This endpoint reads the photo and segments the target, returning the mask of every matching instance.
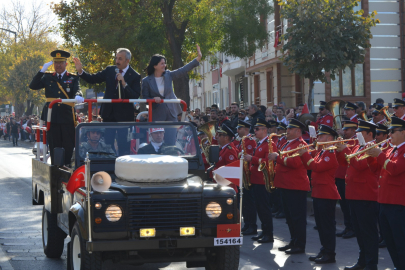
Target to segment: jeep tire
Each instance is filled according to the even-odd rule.
[[[57,222],[57,214],[52,214],[48,211],[47,211],[44,206],[42,216],[42,237],[43,247],[45,255],[49,258],[60,258],[63,252],[64,246],[64,240],[67,235],[58,227]]]
[[[208,258],[207,260],[205,270],[238,270],[239,266],[240,246],[224,246],[222,247],[216,247],[209,250]]]

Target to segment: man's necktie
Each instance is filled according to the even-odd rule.
[[[58,77],[59,82],[61,82],[62,77],[63,76],[59,74]]]

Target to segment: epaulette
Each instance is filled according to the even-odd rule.
[[[232,148],[229,144],[227,147],[228,149],[232,149]]]

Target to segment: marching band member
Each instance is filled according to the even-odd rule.
[[[371,122],[377,124],[383,124],[387,123],[387,120],[383,113],[381,112],[384,106],[380,104],[376,104],[376,105],[373,112],[372,113],[373,118]]]
[[[346,199],[345,191],[346,185],[345,181],[347,169],[347,164],[339,164],[338,168],[335,175],[335,183],[337,187],[339,194],[341,198],[339,202],[342,213],[343,213],[345,229],[343,231],[336,233],[336,236],[341,237],[345,239],[348,239],[356,236],[353,228],[353,224],[351,220],[350,208],[347,200]],[[342,122],[343,126],[342,131],[343,129],[343,139],[357,139],[356,132],[358,127],[357,122],[357,117],[355,122],[348,120]],[[357,145],[357,141],[352,141],[354,142],[349,142],[350,148]]]
[[[255,205],[254,196],[251,188],[249,187],[244,189],[243,194],[243,199],[242,214],[244,221],[244,226],[242,229],[243,235],[257,235],[257,213]],[[254,150],[256,147],[256,142],[249,134],[251,126],[250,124],[242,120],[238,120],[238,124],[237,129],[238,134],[241,139],[236,147],[238,155],[242,152],[243,148],[242,146],[244,145],[245,154],[252,155]],[[243,142],[241,141],[244,137]],[[250,173],[250,171],[246,173]]]
[[[346,115],[349,119],[349,120],[353,122],[358,123],[358,115],[356,113],[357,108],[358,110],[358,106],[353,103],[349,102],[348,101],[345,105],[344,110]]]
[[[332,127],[334,122],[333,120],[333,116],[330,113],[325,107],[326,103],[325,101],[320,101],[319,112],[319,114],[322,116],[315,122],[311,122],[308,120],[306,121],[311,123],[310,124],[310,125],[314,126],[317,131],[320,124],[326,125]]]
[[[269,120],[268,123],[270,124],[270,128],[268,130],[268,135],[273,134],[271,133],[276,133],[277,135],[277,132],[278,122],[273,120]],[[273,137],[273,142],[276,143],[277,143],[278,137],[276,136]],[[282,123],[281,121],[280,123]]]
[[[232,146],[231,141],[234,136],[234,134],[231,128],[225,125],[222,125],[217,131],[217,137],[216,135],[219,147],[220,146],[219,160],[215,165],[214,170],[233,162],[237,159],[237,150]]]
[[[196,149],[195,142],[193,134],[192,127],[190,126],[186,126],[185,131],[187,135],[186,139],[186,143],[184,149],[184,153],[187,155],[195,155],[196,153]]]
[[[281,189],[282,200],[287,222],[291,236],[290,244],[279,248],[280,251],[284,251],[288,254],[296,254],[305,252],[306,238],[307,192],[310,190],[309,184],[309,180],[307,175],[307,171],[299,156],[293,157],[281,156],[277,153],[274,152],[268,155],[269,160],[277,161],[276,170],[274,183],[276,188]],[[286,137],[288,141],[281,147],[281,150],[291,150],[303,145],[307,145],[301,136],[306,125],[295,119],[291,119],[287,128],[287,133]]]
[[[395,116],[401,119],[401,120],[405,120],[405,101],[404,101],[400,99],[396,98],[395,97],[393,107],[394,105]]]
[[[269,143],[267,135],[267,130],[271,125],[263,119],[257,118],[254,130],[256,137],[259,141],[251,156],[245,153],[244,157],[246,161],[250,162],[250,173],[251,185],[250,189],[252,190],[255,200],[256,209],[260,220],[262,224],[262,233],[256,237],[252,237],[252,239],[260,243],[274,242],[273,233],[273,224],[271,210],[271,194],[266,189],[265,184],[265,180],[263,172],[258,170],[259,165],[263,162],[267,163],[269,151]],[[276,148],[274,142],[271,142],[272,151],[275,152]]]
[[[353,266],[343,268],[346,270],[363,269],[372,270],[377,269],[378,259],[378,229],[377,227],[378,205],[377,201],[378,197],[378,179],[379,167],[375,157],[370,157],[359,160],[357,158],[361,159],[366,153],[361,154],[356,157],[350,159],[349,163],[346,161],[345,154],[351,154],[363,150],[366,146],[357,145],[351,150],[344,144],[337,144],[337,155],[339,163],[348,164],[346,180],[346,198],[349,203],[353,225],[359,247],[359,257],[357,263]],[[377,127],[375,124],[361,120],[359,121],[357,132],[361,132],[367,144],[374,142]]]
[[[375,138],[376,143],[379,143],[388,139],[389,137],[389,131],[387,126],[383,124],[377,124],[376,135],[376,140]],[[380,145],[380,149],[385,153],[387,153],[392,147],[390,142],[388,141],[389,142],[385,142]]]
[[[278,135],[282,134],[286,134],[287,127],[288,126],[283,123],[278,123],[277,129],[277,133]],[[287,141],[286,136],[282,136],[281,138],[280,136],[276,144],[278,150],[280,150],[281,146],[284,145]]]
[[[311,180],[314,215],[319,235],[320,241],[322,246],[318,255],[309,257],[309,260],[314,261],[321,264],[326,263],[331,263],[335,262],[335,256],[336,238],[335,234],[336,228],[335,218],[336,200],[340,199],[340,197],[336,186],[334,177],[338,166],[338,162],[334,150],[323,149],[317,152],[316,156],[313,158],[306,148],[297,151],[300,155],[302,162],[306,166],[308,170],[312,170]],[[326,142],[335,140],[338,135],[336,131],[325,125],[321,125],[318,131],[317,142]]]
[[[378,193],[378,201],[380,204],[380,211],[379,215],[380,219],[381,227],[388,250],[394,265],[398,269],[405,269],[405,196],[405,132],[405,121],[393,116],[391,125],[389,129],[391,136],[391,143],[397,146],[385,153],[379,148],[373,148],[366,153],[373,157],[377,157],[378,164],[383,167],[381,171]]]

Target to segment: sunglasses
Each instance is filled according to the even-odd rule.
[[[262,128],[260,127],[255,127],[254,130],[256,131],[258,131]]]
[[[392,108],[395,110],[396,110],[405,106],[396,106]]]
[[[404,129],[398,129],[394,130],[390,130],[389,133],[392,134],[393,134],[398,131],[404,131]]]

